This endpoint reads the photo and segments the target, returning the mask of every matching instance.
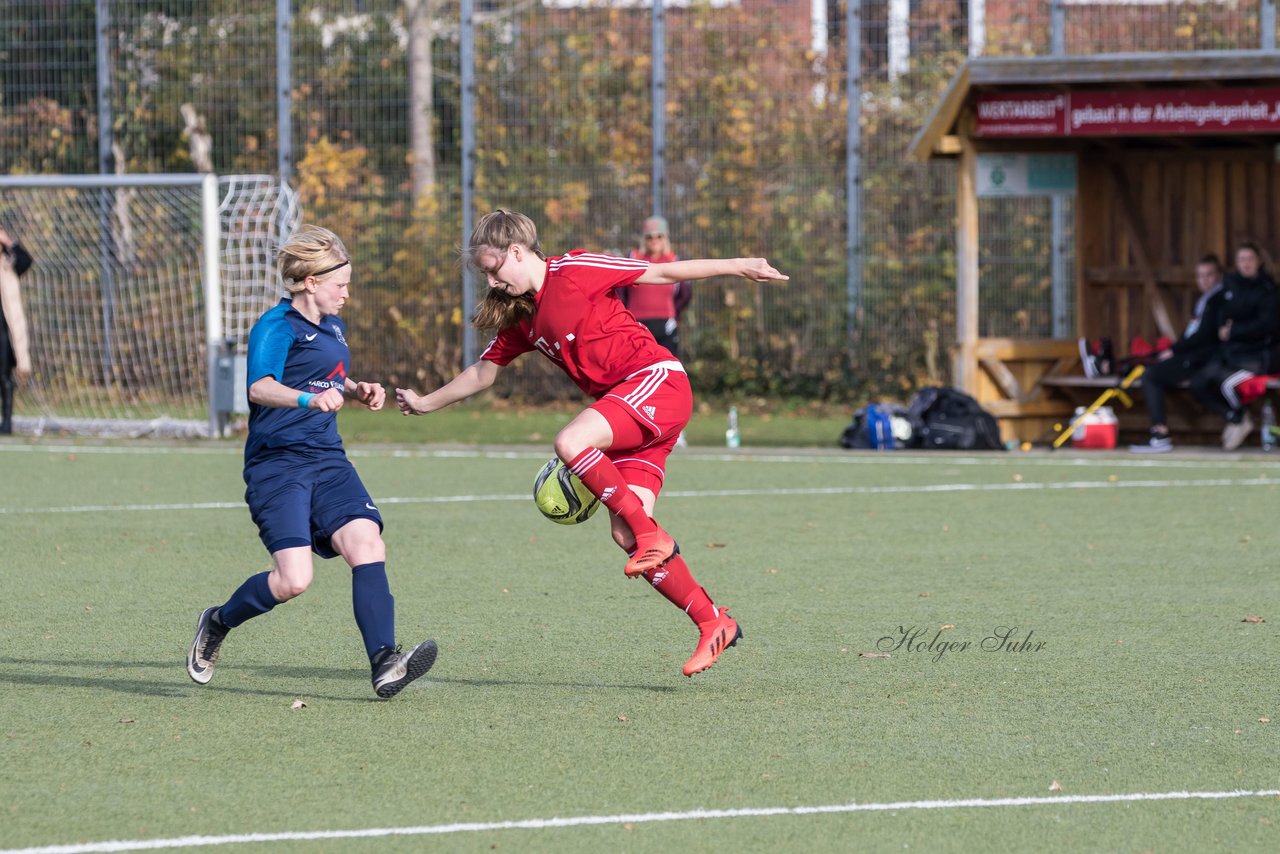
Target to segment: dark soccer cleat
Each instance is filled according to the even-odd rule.
[[[693,656],[684,664],[683,673],[687,678],[711,667],[725,649],[734,645],[744,636],[736,620],[729,616],[727,609],[717,609],[717,616],[711,620],[698,624],[700,638]]]
[[[653,532],[636,535],[636,550],[624,568],[624,575],[634,578],[642,575],[649,570],[658,568],[666,564],[677,552],[675,540],[660,527],[656,527]]]
[[[405,652],[401,652],[399,646],[394,650],[386,647],[376,655],[372,661],[372,684],[377,695],[384,699],[393,697],[410,683],[423,675],[433,666],[438,650],[435,640],[428,640]]]
[[[221,645],[229,630],[212,620],[213,615],[217,610],[216,606],[205,609],[198,618],[196,633],[187,655],[187,668],[190,678],[198,684],[206,684],[211,680],[214,668],[218,659]]]

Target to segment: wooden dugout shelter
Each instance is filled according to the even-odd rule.
[[[1178,337],[1195,303],[1194,267],[1199,256],[1212,251],[1229,264],[1231,251],[1240,240],[1255,240],[1269,263],[1280,249],[1280,51],[1207,51],[1189,53],[970,59],[958,72],[910,146],[913,158],[954,158],[957,168],[957,342],[953,355],[954,384],[976,397],[1000,422],[1005,439],[1034,440],[1068,415],[1082,396],[1070,394],[1068,377],[1081,375],[1076,339],[996,339],[979,337],[979,186],[993,179],[979,165],[1015,158],[1075,162],[1076,334],[1092,339],[1108,335],[1122,356],[1133,338]],[[1174,430],[1196,428],[1170,420]]]

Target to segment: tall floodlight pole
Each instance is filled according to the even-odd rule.
[[[109,0],[95,0],[95,23],[99,173],[105,175],[114,173],[112,91],[109,41],[110,23]],[[109,383],[113,377],[113,348],[115,293],[111,212],[114,191],[104,188],[99,191],[99,246],[102,299],[102,342],[101,347],[103,379]]]
[[[278,178],[282,186],[290,185],[293,175],[292,108],[291,91],[292,87],[291,0],[276,0],[276,70],[277,135],[278,139],[277,166]]]
[[[462,181],[461,194],[463,230],[462,245],[467,246],[474,224],[475,164],[475,120],[476,80],[475,73],[473,0],[461,0],[460,64],[461,84]],[[470,322],[475,310],[475,290],[469,265],[464,264],[462,277],[463,333],[463,366],[472,365],[476,359],[476,340],[475,331]]]
[[[666,93],[665,54],[665,0],[653,0],[652,7],[651,47],[652,61],[651,94],[652,134],[652,194],[651,213],[655,216],[663,216],[666,177],[665,172],[665,115]]]
[[[863,288],[861,167],[861,151],[860,107],[862,94],[861,79],[861,29],[860,0],[846,0],[847,77],[846,84],[846,184],[847,218],[846,253],[847,278],[846,333],[851,364],[853,356]]]

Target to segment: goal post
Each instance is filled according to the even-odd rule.
[[[233,411],[244,411],[244,392],[235,387],[236,367],[242,361],[249,325],[283,293],[274,264],[274,250],[297,227],[300,217],[295,195],[270,176],[218,176],[210,174],[0,176],[0,222],[37,260],[20,282],[32,353],[32,373],[17,390],[15,427],[20,433],[53,431],[99,435],[219,436]]]

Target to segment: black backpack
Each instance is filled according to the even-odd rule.
[[[917,426],[913,439],[913,446],[928,449],[981,450],[1005,450],[996,420],[970,396],[954,389],[943,387],[931,387],[920,390],[913,399],[909,409],[912,422]]]

